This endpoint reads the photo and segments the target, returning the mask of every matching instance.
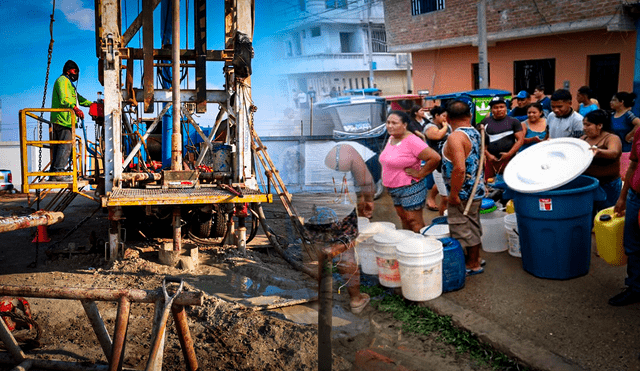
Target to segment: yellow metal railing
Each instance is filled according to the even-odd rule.
[[[76,127],[76,119],[72,109],[34,108],[26,108],[19,111],[20,146],[21,156],[22,176],[23,192],[29,194],[30,189],[64,189],[68,188],[75,192],[78,190],[78,175],[83,176],[83,158],[85,151],[81,138],[74,134],[73,139],[67,141],[61,140],[29,140],[27,137],[27,117],[33,118],[41,122],[50,122],[33,113],[52,112],[70,112],[72,120],[72,127]],[[48,144],[50,149],[53,144],[71,144],[72,148],[72,169],[68,172],[49,172],[40,170],[32,172],[29,171],[29,164],[28,147],[32,146],[41,148]],[[71,176],[72,182],[67,182],[51,181],[43,182],[42,179],[49,176]],[[29,182],[29,177],[36,177],[32,183]]]

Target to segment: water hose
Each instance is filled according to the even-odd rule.
[[[484,129],[484,125],[480,125],[481,145],[481,154],[477,172],[473,187],[471,193],[464,211],[463,215],[467,215],[469,211],[475,195],[477,191],[478,183],[479,185],[480,178],[483,172],[482,170],[484,165],[485,157],[485,142]]]

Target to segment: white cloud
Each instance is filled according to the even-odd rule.
[[[90,8],[85,8],[80,0],[58,0],[56,3],[56,8],[62,11],[68,21],[82,30],[94,30],[94,10]]]

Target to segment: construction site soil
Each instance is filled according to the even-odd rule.
[[[215,293],[241,294],[232,292],[234,287],[248,287],[227,282],[239,276],[247,277],[266,286],[287,283],[294,289],[307,288],[312,292],[318,289],[316,281],[292,268],[268,246],[266,238],[259,234],[249,246],[246,257],[233,246],[199,245],[200,263],[195,270],[187,271],[159,264],[157,251],[166,239],[159,238],[145,239],[130,230],[124,257],[110,264],[104,260],[104,242],[107,238],[108,222],[106,213],[99,211],[92,215],[97,205],[86,198],[78,197],[65,211],[65,221],[47,228],[51,243],[41,243],[37,267],[30,266],[36,258],[36,244],[32,243],[35,227],[0,234],[0,285],[158,290],[165,275],[181,277],[186,281],[186,290],[197,290],[206,286],[204,305],[187,307],[188,319],[200,370],[318,370],[317,323],[297,323],[287,318],[280,309],[266,310],[242,300],[229,300]],[[367,324],[354,332],[333,331],[333,370],[353,370],[357,350],[371,348],[409,351],[415,357],[406,357],[399,365],[416,370],[490,370],[488,366],[457,352],[455,348],[437,341],[434,336],[421,336],[403,333],[398,322],[390,315],[368,306],[358,317]],[[42,330],[41,346],[26,352],[31,357],[77,362],[106,364],[107,360],[79,301],[29,298],[33,317]],[[124,359],[124,367],[144,369],[149,356],[154,304],[132,303]],[[184,370],[185,366],[175,327],[170,317],[167,327],[163,366],[164,370]],[[23,194],[0,194],[0,216],[27,215],[33,212]],[[275,203],[264,208],[271,227],[284,236],[291,230],[281,204]],[[97,302],[108,331],[113,334],[117,302]],[[334,294],[334,308],[348,308],[348,298],[346,290]],[[11,370],[14,366],[0,363],[0,370]],[[33,337],[35,331],[22,330],[20,334]],[[316,304],[312,298],[304,306],[312,309]],[[60,251],[75,246],[74,251],[66,253]],[[211,276],[224,278],[211,281]],[[45,254],[47,248],[55,254]]]

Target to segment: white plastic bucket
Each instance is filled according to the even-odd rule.
[[[395,224],[388,222],[369,222],[368,224],[364,223],[362,229],[359,224],[359,235],[356,242],[361,242],[366,240],[370,238],[379,233],[383,233],[390,230],[395,230]]]
[[[414,301],[424,301],[433,299],[441,295],[442,291],[442,275],[443,247],[441,242],[437,240],[429,238],[411,238],[403,241],[398,245],[396,254],[399,265],[399,269],[401,280],[402,294],[406,299]]]
[[[401,234],[407,238],[411,238],[418,237],[421,235],[410,230],[406,230],[402,229],[401,230],[397,230],[395,231]]]
[[[396,255],[396,245],[405,238],[404,235],[395,231],[385,231],[387,232],[377,234],[373,237],[374,245],[374,249],[378,271],[378,277],[381,285],[391,288],[400,287],[401,283],[398,263]]]
[[[356,252],[359,265],[360,264],[362,273],[370,275],[378,275],[378,268],[376,260],[376,256],[373,248],[374,244],[372,238],[368,238],[368,239],[356,245]]]
[[[496,210],[486,214],[481,214],[480,219],[482,227],[482,250],[486,252],[495,253],[508,250],[508,244],[507,237],[503,230],[504,226],[504,217],[506,213],[502,211]]]
[[[424,227],[420,230],[420,234],[426,237],[431,237],[435,239],[445,238],[450,236],[449,228],[448,224],[435,224],[437,225],[432,225]]]
[[[506,230],[507,237],[508,243],[508,253],[512,256],[517,257],[521,257],[519,238],[517,222],[516,214],[509,214],[504,217],[504,226]]]

